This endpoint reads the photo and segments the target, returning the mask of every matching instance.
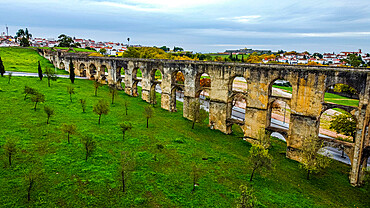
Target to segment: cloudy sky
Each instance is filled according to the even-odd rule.
[[[5,24],[9,25],[9,33],[13,35],[18,29],[27,27],[34,37],[56,37],[61,33],[81,38],[88,38],[103,41],[125,42],[129,36],[132,44],[138,44],[150,46],[180,46],[187,50],[198,52],[215,52],[239,48],[270,49],[274,51],[281,49],[286,50],[329,52],[352,51],[360,49],[370,53],[370,0],[312,0],[308,1],[296,0],[188,0],[184,1],[174,0],[10,0],[0,0],[0,32],[5,31]]]

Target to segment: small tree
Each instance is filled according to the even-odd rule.
[[[34,110],[36,111],[37,104],[40,102],[45,102],[45,96],[43,94],[36,92],[38,93],[33,94],[31,97],[31,101],[34,102],[35,102]]]
[[[48,106],[44,106],[44,110],[47,115],[47,124],[49,124],[49,120],[52,115],[54,115],[55,111],[54,113],[54,109]]]
[[[148,124],[149,118],[152,118],[154,113],[153,108],[150,106],[146,106],[145,108],[144,106],[144,110],[143,114],[144,112],[144,116],[147,120],[147,124],[146,126],[148,129]]]
[[[86,100],[84,99],[80,99],[81,106],[83,111],[83,113],[85,113],[86,107]]]
[[[132,124],[129,122],[124,122],[120,124],[120,128],[122,132],[123,136],[123,141],[125,137],[125,132],[132,129]]]
[[[9,85],[12,77],[12,72],[9,72],[8,75],[8,83]]]
[[[1,56],[0,58],[0,73],[3,78],[5,71],[5,69],[3,63],[1,59]]]
[[[260,172],[265,169],[271,169],[272,167],[272,157],[269,153],[267,148],[266,150],[262,145],[258,144],[252,144],[252,146],[249,152],[250,156],[249,157],[249,163],[250,167],[252,170],[250,181],[254,180],[253,179],[254,174],[256,171]]]
[[[256,140],[257,138],[257,144],[259,144],[264,147],[263,148],[267,149],[269,148],[271,144],[270,139],[270,134],[267,134],[265,130],[266,129],[261,128],[258,132],[257,136]]]
[[[237,208],[252,208],[256,206],[257,200],[255,196],[254,197],[254,192],[252,188],[248,188],[247,186],[242,185],[238,188],[240,188],[241,194],[237,201]]]
[[[99,87],[103,85],[99,82],[98,82],[97,78],[94,82],[95,96],[97,96],[97,92]]]
[[[329,153],[324,154],[323,150],[321,149],[323,146],[323,142],[318,139],[318,138],[312,136],[305,139],[304,139],[302,147],[301,161],[300,167],[306,170],[307,170],[307,180],[309,180],[309,177],[311,172],[316,173],[323,171],[326,167],[328,167],[331,161],[329,157]]]
[[[25,174],[25,181],[27,189],[27,200],[30,201],[31,199],[31,192],[36,188],[42,186],[42,182],[43,174],[42,170],[40,170],[36,164],[32,164]]]
[[[338,133],[341,133],[347,136],[351,136],[351,137],[355,138],[356,130],[356,122],[353,118],[352,115],[347,112],[334,116],[334,119],[330,121],[330,126],[329,128],[334,130]]]
[[[200,123],[204,121],[207,117],[207,112],[203,109],[200,108],[200,102],[198,101],[194,101],[192,102],[191,102],[188,109],[189,109],[189,112],[190,118],[193,122],[192,123],[192,129],[194,129],[195,123]]]
[[[151,103],[154,108],[156,103],[157,103],[156,96],[155,87],[154,89],[150,91],[150,103]]]
[[[127,100],[125,98],[123,105],[124,103],[125,110],[125,114],[128,115],[128,106],[129,104]]]
[[[37,90],[33,88],[26,86],[25,86],[23,94],[24,92],[25,95],[24,100],[28,99],[27,98],[28,93],[29,94],[33,95],[37,93]]]
[[[43,75],[42,69],[41,68],[40,61],[38,61],[38,74],[40,81],[42,81]]]
[[[64,124],[66,123],[62,124],[61,130],[66,133],[67,133],[68,137],[68,143],[70,143],[70,135],[75,133],[76,131],[76,126],[73,124]]]
[[[74,66],[72,62],[72,59],[70,59],[69,68],[69,74],[70,76],[69,77],[71,81],[72,84],[74,84],[75,76]]]
[[[67,86],[67,92],[68,92],[70,96],[70,100],[72,103],[72,94],[75,94],[74,88],[75,89],[73,86]]]
[[[96,144],[95,140],[90,137],[86,137],[82,139],[82,142],[86,153],[85,156],[85,161],[87,161],[88,157],[91,156],[91,155],[95,149],[96,148]]]
[[[118,90],[114,87],[110,87],[110,89],[109,87],[110,93],[112,97],[112,104],[114,104],[114,99],[117,94],[118,94]]]
[[[5,143],[3,147],[5,151],[5,155],[8,157],[9,165],[10,167],[12,164],[12,157],[15,153],[16,155],[17,150],[16,143],[14,140],[10,139],[8,139],[6,143]]]
[[[120,178],[122,185],[122,192],[124,193],[126,190],[126,182],[129,171],[133,171],[135,167],[135,158],[131,155],[132,156],[125,154],[127,153],[121,152],[120,164],[120,168],[119,170],[120,174]]]
[[[98,124],[100,124],[101,116],[103,114],[107,115],[109,111],[109,106],[107,102],[105,100],[101,99],[102,100],[99,100],[97,104],[93,106],[93,112],[94,112],[99,115],[99,119]]]
[[[45,74],[43,74],[47,77],[48,81],[48,85],[50,88],[50,81],[53,80],[51,81],[56,81],[58,78],[54,70],[47,68],[45,70]]]

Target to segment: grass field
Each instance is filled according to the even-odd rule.
[[[41,56],[37,53],[36,49],[31,48],[9,47],[0,47],[0,56],[3,62],[5,69],[5,71],[26,72],[37,73],[38,71],[38,61],[40,61],[41,66],[43,70],[43,72],[46,67],[50,68],[54,68],[54,67],[48,60]],[[69,73],[64,70],[57,69],[57,73],[60,74],[67,74]]]
[[[349,98],[334,94],[330,93],[325,93],[324,101],[327,102],[338,104],[340,105],[353,106],[357,107],[359,103],[359,100]],[[292,87],[287,87],[275,85],[273,85],[274,88],[278,88],[281,89],[286,90],[286,91],[291,93],[292,91]]]
[[[285,158],[286,143],[273,139],[271,153],[274,159],[275,170],[264,176],[257,175],[253,182],[248,181],[251,172],[247,164],[250,145],[235,135],[226,135],[218,131],[210,130],[205,124],[197,125],[193,131],[190,122],[182,117],[182,104],[178,103],[179,111],[173,114],[156,106],[154,117],[149,120],[149,129],[146,128],[146,121],[143,115],[143,108],[149,104],[138,98],[130,97],[120,92],[114,104],[110,104],[110,113],[102,116],[102,123],[98,125],[98,116],[92,112],[92,106],[100,99],[110,100],[108,86],[100,87],[97,98],[94,95],[93,82],[88,80],[77,80],[74,85],[76,93],[71,103],[66,89],[70,84],[69,79],[59,79],[48,87],[46,81],[40,81],[36,78],[24,77],[14,77],[9,85],[6,78],[0,78],[0,113],[2,117],[0,136],[0,147],[10,138],[16,139],[18,151],[13,157],[13,165],[9,167],[3,148],[0,148],[1,159],[0,176],[0,206],[5,207],[235,207],[235,201],[239,195],[238,187],[243,184],[253,186],[259,201],[258,207],[367,207],[370,202],[369,193],[369,186],[358,188],[351,187],[348,180],[349,166],[333,161],[326,174],[313,176],[311,180],[305,180],[306,175],[297,162]],[[131,158],[134,164],[127,174],[127,191],[124,195],[121,190],[119,166],[122,151]],[[45,94],[46,102],[39,105],[37,111],[33,110],[33,104],[30,99],[24,100],[23,89],[25,85],[31,86]],[[32,167],[41,171],[31,195],[31,202],[27,202],[26,182],[25,175]],[[97,148],[88,161],[84,160],[84,150],[80,140],[85,136],[90,136],[96,140]],[[67,135],[59,130],[63,123],[76,123],[78,134],[71,136],[71,144],[67,144]],[[127,133],[124,141],[118,124],[123,121],[130,121],[133,125],[133,129]],[[45,105],[54,107],[56,112],[48,126],[46,123],[46,115],[43,110]],[[199,181],[195,192],[191,194],[192,184],[192,170],[195,165],[198,169]],[[87,99],[87,111],[82,113],[79,98]],[[123,100],[129,103],[128,117],[124,113]],[[164,149],[160,151],[156,148],[157,143],[163,145]]]

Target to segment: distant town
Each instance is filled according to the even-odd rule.
[[[259,61],[262,63],[276,63],[289,64],[293,65],[298,64],[306,65],[312,63],[316,63],[320,65],[339,66],[350,66],[349,59],[351,55],[356,57],[360,63],[356,66],[366,66],[370,65],[370,54],[364,52],[360,49],[357,51],[344,51],[339,53],[331,52],[320,54],[320,53],[298,52],[293,51],[289,52],[281,50],[273,53],[271,50],[257,50],[245,48],[244,49],[228,50],[224,52],[213,53],[214,56],[234,56],[255,54],[258,55],[266,55]],[[128,46],[133,47],[144,47],[140,45],[129,45],[129,43],[107,42],[99,42],[89,39],[82,39],[73,37],[74,43],[78,44],[79,48],[84,48],[99,51],[105,48],[105,55],[120,56],[128,49]],[[54,38],[35,38],[31,37],[29,40],[30,46],[35,47],[56,47],[59,45],[59,41]],[[17,40],[16,37],[10,36],[3,32],[0,36],[0,47],[11,47],[22,46]],[[166,52],[174,52],[168,49]],[[274,56],[266,56],[272,54]],[[188,51],[187,51],[187,53],[193,53]],[[163,47],[167,49],[167,47],[163,46]]]

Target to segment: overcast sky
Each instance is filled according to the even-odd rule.
[[[9,25],[9,34],[14,35],[19,28],[28,28],[34,37],[57,37],[61,32],[73,37],[106,41],[125,42],[130,37],[130,44],[138,44],[150,46],[180,46],[187,50],[198,52],[216,52],[247,47],[256,49],[287,50],[329,52],[352,51],[360,49],[366,52],[370,52],[370,0],[281,0],[277,1],[267,0],[194,0],[179,1],[175,0],[10,0],[0,0],[0,32],[5,31],[5,24]]]

